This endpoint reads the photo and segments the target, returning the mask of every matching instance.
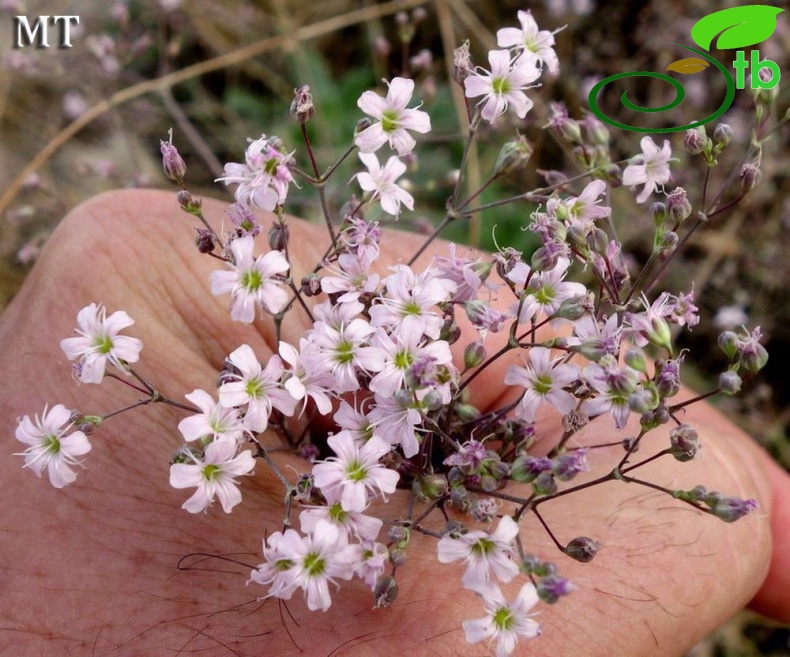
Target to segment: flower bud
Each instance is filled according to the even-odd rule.
[[[437,500],[446,496],[449,489],[448,479],[442,474],[434,473],[414,480],[418,483],[420,491],[427,500],[432,501]]]
[[[643,414],[656,409],[660,402],[660,397],[654,386],[647,386],[647,385],[628,396],[629,408],[634,412]]]
[[[169,130],[169,141],[160,141],[160,150],[163,160],[163,169],[167,177],[181,185],[186,171],[186,164],[176,148],[172,143],[172,129]]]
[[[664,203],[659,201],[660,202],[655,202],[650,206],[649,211],[653,218],[656,227],[660,228],[663,224],[666,218],[668,211],[667,207]]]
[[[559,249],[548,249],[544,246],[536,249],[531,258],[531,268],[538,271],[548,271],[554,269],[559,261],[560,253]]]
[[[760,182],[762,175],[758,164],[754,162],[747,162],[742,167],[739,176],[741,187],[744,191],[751,191]]]
[[[294,98],[290,107],[290,113],[291,117],[302,125],[309,121],[314,116],[315,110],[312,96],[309,92],[310,87],[307,84],[294,89]]]
[[[407,554],[405,550],[400,548],[394,548],[389,551],[389,557],[390,561],[395,568],[399,567],[405,564],[407,560]]]
[[[610,133],[607,127],[592,114],[586,114],[585,118],[579,122],[587,141],[594,145],[605,145],[609,143],[610,139]]]
[[[572,539],[563,550],[566,555],[582,563],[587,563],[592,561],[602,546],[601,544],[588,537],[583,536]]]
[[[447,342],[450,344],[455,344],[461,336],[461,330],[459,326],[453,318],[447,318],[444,322],[440,330],[439,339]]]
[[[576,588],[568,579],[560,577],[556,575],[550,575],[540,579],[536,585],[536,589],[539,599],[548,604],[554,604],[561,598],[571,593]]]
[[[212,232],[207,229],[197,228],[195,242],[197,248],[200,253],[210,253],[214,250],[215,246],[214,236]]]
[[[486,360],[486,351],[485,347],[481,341],[477,341],[469,344],[464,351],[464,366],[469,369],[479,366]]]
[[[385,576],[378,579],[375,585],[373,593],[375,602],[375,608],[377,609],[390,607],[396,599],[398,594],[398,586],[394,577],[390,576]]]
[[[718,344],[727,357],[732,361],[738,353],[739,343],[739,339],[736,333],[732,331],[723,331],[718,337]]]
[[[289,228],[286,224],[275,222],[269,230],[267,236],[268,245],[273,250],[285,251],[289,238]]]
[[[582,144],[582,134],[580,125],[578,121],[566,115],[555,115],[550,122],[550,127],[560,139],[573,144]]]
[[[494,176],[502,176],[511,174],[525,168],[531,157],[534,149],[531,145],[522,135],[515,140],[504,144],[501,149],[496,162],[494,172]]]
[[[534,457],[526,454],[518,457],[512,462],[510,470],[510,478],[521,483],[528,483],[533,482],[543,471],[550,471],[553,466],[552,460],[545,457]]]
[[[679,241],[679,237],[677,233],[673,231],[667,231],[661,238],[658,244],[658,250],[663,252],[666,251],[671,251],[675,249]]]
[[[626,364],[633,369],[643,374],[647,373],[647,364],[644,352],[640,349],[636,347],[630,347],[626,352],[624,359]]]
[[[560,455],[554,459],[553,468],[553,472],[557,479],[564,481],[568,481],[574,478],[578,473],[590,471],[586,458],[587,449],[580,448]]]
[[[701,447],[697,432],[690,426],[686,424],[681,424],[673,429],[670,433],[670,440],[671,444],[670,451],[671,455],[677,460],[681,462],[686,462],[695,458],[698,454]]]
[[[562,318],[575,321],[581,318],[591,310],[591,298],[588,294],[584,294],[564,299],[557,310],[551,317]]]
[[[727,123],[721,123],[716,125],[713,134],[713,139],[715,141],[723,146],[727,146],[732,139],[734,135],[732,128]]]
[[[617,164],[609,164],[604,167],[603,174],[603,179],[613,188],[619,188],[622,184],[622,170]]]
[[[472,505],[471,512],[472,517],[478,522],[489,523],[498,515],[499,507],[494,499],[488,498],[475,500]]]
[[[300,288],[302,294],[307,297],[312,297],[317,295],[321,292],[320,277],[315,273],[309,273],[302,278]]]
[[[745,515],[755,510],[758,506],[757,502],[752,499],[742,499],[718,495],[712,503],[709,501],[713,515],[722,520],[729,523],[736,521]]]
[[[676,223],[676,226],[681,224],[684,220],[690,216],[692,210],[692,206],[688,200],[685,189],[681,187],[677,187],[667,195],[667,207],[670,215]]]
[[[355,134],[358,134],[370,127],[373,123],[369,117],[364,117],[356,123],[355,130]]]
[[[697,155],[708,149],[711,141],[707,138],[704,126],[699,126],[689,130],[684,133],[683,142],[685,148],[688,153],[692,155]]]
[[[541,472],[538,476],[532,483],[533,492],[537,495],[552,495],[557,492],[558,488],[553,473],[549,472]]]
[[[740,391],[742,383],[741,377],[733,370],[729,370],[720,374],[719,379],[719,387],[722,393],[729,395],[735,395]]]
[[[177,193],[176,198],[182,210],[190,214],[199,215],[202,208],[202,200],[198,198],[194,198],[191,193],[185,190],[181,190]]]

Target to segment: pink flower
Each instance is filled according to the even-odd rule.
[[[246,406],[243,424],[249,431],[260,432],[266,430],[273,407],[288,417],[294,414],[296,401],[283,387],[281,381],[283,367],[281,359],[274,354],[263,369],[250,346],[245,344],[236,349],[229,355],[228,360],[240,373],[230,375],[231,380],[222,384],[219,389],[219,404],[226,408]]]
[[[78,328],[76,332],[80,337],[67,338],[61,341],[60,346],[70,360],[81,358],[78,369],[80,382],[89,383],[101,383],[108,363],[126,373],[125,363],[137,362],[143,345],[140,339],[118,335],[121,330],[135,323],[125,311],[116,311],[106,318],[106,310],[103,305],[93,303],[80,310],[77,317]]]
[[[339,497],[343,510],[361,512],[368,506],[368,491],[374,493],[389,494],[395,491],[399,476],[397,472],[386,467],[378,461],[391,450],[390,445],[375,435],[360,447],[350,435],[344,431],[329,437],[328,443],[335,456],[313,466],[314,484],[333,500]]]
[[[503,48],[515,47],[523,50],[524,55],[531,57],[539,64],[547,67],[551,73],[556,74],[559,68],[559,62],[553,47],[555,42],[554,36],[559,30],[552,32],[539,29],[530,11],[518,11],[517,15],[521,25],[521,29],[515,28],[503,28],[497,31],[497,45]]]
[[[220,438],[206,445],[202,458],[190,453],[191,463],[173,463],[170,470],[170,485],[176,489],[196,487],[196,491],[181,507],[193,514],[207,510],[215,496],[219,499],[224,511],[228,514],[242,500],[236,477],[248,474],[254,469],[255,459],[249,451],[243,451],[237,455],[238,442],[227,438]]]
[[[405,205],[409,210],[413,210],[414,204],[414,199],[408,192],[396,184],[395,180],[406,171],[406,165],[395,156],[390,157],[382,169],[375,154],[362,152],[358,155],[369,171],[356,174],[357,181],[363,190],[372,193],[371,199],[377,199],[385,212],[397,217],[400,212],[400,206]]]
[[[224,437],[236,442],[241,441],[243,437],[244,428],[238,412],[235,408],[227,408],[218,404],[210,394],[203,390],[197,389],[184,396],[200,409],[200,413],[191,415],[181,420],[178,425],[179,430],[186,441],[196,441],[205,438],[218,439]]]
[[[378,275],[369,271],[370,265],[374,261],[359,257],[357,254],[343,253],[338,258],[339,270],[334,270],[329,266],[326,270],[335,275],[326,275],[321,278],[321,290],[327,294],[339,294],[338,303],[356,302],[362,294],[375,292],[380,279]]]
[[[519,532],[518,524],[509,516],[503,516],[496,529],[492,533],[476,530],[456,537],[450,534],[446,535],[440,539],[437,545],[438,559],[441,563],[448,563],[458,560],[463,560],[467,567],[462,580],[463,586],[475,590],[479,590],[491,581],[491,572],[502,582],[509,582],[520,572],[517,564],[512,558],[514,541]]]
[[[276,277],[288,271],[290,265],[282,252],[274,250],[256,258],[253,256],[254,244],[253,236],[245,236],[232,241],[230,246],[233,256],[233,264],[229,263],[230,270],[218,270],[211,273],[211,290],[214,295],[230,293],[233,300],[230,316],[236,321],[249,324],[254,321],[258,304],[272,314],[280,312],[288,302],[289,296],[276,280]]]
[[[631,187],[640,184],[644,184],[644,188],[639,194],[636,199],[638,203],[643,203],[658,186],[668,182],[671,174],[669,164],[671,157],[671,149],[669,141],[665,139],[661,150],[657,147],[652,138],[648,136],[641,139],[642,153],[632,158],[630,163],[623,172],[623,185]]]
[[[337,578],[350,579],[360,560],[359,546],[348,544],[345,532],[327,521],[321,520],[316,525],[312,533],[302,538],[295,530],[287,529],[284,533],[276,532],[269,537],[268,546],[264,546],[264,555],[267,561],[251,573],[251,580],[271,587],[268,595],[290,600],[294,591],[300,588],[306,592],[308,609],[325,611],[332,605],[328,585]]]
[[[563,388],[573,382],[578,376],[578,369],[576,365],[562,362],[562,357],[552,360],[550,348],[534,347],[529,350],[529,362],[526,368],[514,365],[509,366],[504,381],[507,385],[518,385],[525,388],[525,393],[516,410],[516,416],[527,422],[533,422],[538,407],[545,401],[552,405],[563,417],[575,407],[575,397]]]
[[[355,143],[362,153],[374,153],[386,142],[402,156],[410,154],[416,143],[409,130],[425,134],[431,130],[430,118],[427,113],[416,108],[405,108],[411,100],[414,89],[414,80],[397,77],[388,83],[389,88],[386,99],[372,91],[367,91],[362,94],[357,103],[360,109],[377,121],[355,136]]]
[[[482,118],[492,123],[498,116],[503,114],[512,106],[518,117],[523,119],[534,104],[524,92],[541,74],[533,58],[521,56],[512,61],[508,50],[491,50],[488,55],[491,70],[479,69],[464,80],[465,94],[468,98],[484,97],[479,103],[483,105]]]
[[[30,446],[23,452],[14,455],[25,456],[25,467],[30,468],[39,478],[46,467],[51,484],[57,488],[61,488],[73,482],[77,476],[71,468],[81,463],[76,457],[86,454],[92,449],[85,434],[81,430],[67,434],[72,425],[72,412],[63,405],[59,404],[48,410],[44,409],[43,418],[36,415],[34,421],[28,416],[23,416],[19,421],[15,434],[16,439]]]
[[[289,168],[291,156],[282,150],[282,144],[278,138],[263,136],[257,140],[251,142],[245,153],[245,163],[227,163],[224,168],[224,175],[216,180],[223,181],[226,185],[238,184],[235,194],[237,202],[247,207],[254,206],[266,211],[271,211],[285,202],[289,185],[293,180]]]
[[[372,541],[376,539],[384,522],[381,519],[373,516],[364,515],[363,513],[344,509],[342,503],[338,500],[327,506],[307,506],[299,515],[301,528],[304,533],[310,533],[314,531],[318,522],[322,520],[332,523],[342,528],[351,536],[355,536],[361,539]]]

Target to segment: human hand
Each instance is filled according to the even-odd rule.
[[[254,585],[243,588],[251,567],[260,562],[260,538],[282,527],[282,486],[263,466],[242,482],[244,501],[229,517],[216,508],[195,517],[179,508],[185,494],[168,486],[168,458],[181,441],[174,428],[184,412],[153,404],[116,422],[109,420],[91,439],[94,446],[76,483],[57,491],[23,471],[10,426],[2,452],[5,500],[0,512],[2,581],[0,644],[12,655],[169,655],[194,651],[204,655],[488,654],[487,646],[466,644],[461,621],[483,615],[478,598],[458,586],[461,566],[437,564],[434,538],[415,535],[398,578],[400,597],[390,609],[373,610],[371,594],[358,581],[345,584],[327,613],[308,612],[302,599],[255,601],[267,592]],[[685,464],[660,459],[644,469],[649,480],[684,489],[698,485],[759,501],[759,511],[736,524],[726,524],[645,489],[615,482],[552,501],[542,510],[554,533],[565,540],[585,534],[605,544],[593,563],[581,564],[557,555],[561,573],[579,588],[555,606],[539,606],[544,635],[523,649],[538,655],[678,655],[753,598],[758,609],[790,621],[787,554],[789,518],[783,504],[789,489],[787,476],[747,437],[708,406],[694,404],[686,413],[705,445],[701,459]],[[245,341],[265,360],[276,347],[271,323],[261,320],[250,326],[230,322],[227,298],[208,294],[208,275],[221,266],[193,249],[188,221],[169,194],[137,191],[106,194],[76,209],[55,232],[39,262],[0,323],[0,362],[6,377],[0,409],[9,422],[58,402],[86,413],[101,413],[134,401],[134,392],[110,380],[99,386],[75,385],[58,342],[70,334],[75,313],[93,300],[128,312],[137,322],[127,333],[142,339],[145,346],[137,370],[175,400],[197,387],[210,388],[227,354]],[[322,228],[295,221],[291,226],[292,260],[303,271],[322,256],[324,241]],[[473,400],[483,409],[504,395],[500,365],[477,380]],[[556,549],[532,518],[520,532],[526,549],[553,559]],[[422,241],[406,234],[382,246],[384,263],[408,257]],[[603,420],[587,427],[582,440],[597,443],[612,432]],[[283,339],[295,343],[307,325],[290,318],[283,326]],[[308,466],[294,456],[277,453],[279,467],[307,471]],[[538,431],[549,442],[561,429],[547,417]],[[390,518],[405,507],[404,497],[381,511]],[[222,204],[205,202],[206,216],[220,217]],[[181,558],[199,552],[229,559],[189,557],[178,570]],[[596,450],[596,462],[609,463],[605,450]],[[649,442],[660,450],[660,429]]]

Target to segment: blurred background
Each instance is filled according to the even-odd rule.
[[[541,29],[555,30],[561,73],[541,78],[542,88],[531,93],[536,105],[523,122],[511,116],[494,130],[485,128],[471,161],[471,179],[484,180],[492,169],[504,139],[517,128],[535,148],[529,168],[494,184],[479,200],[483,203],[545,185],[545,171],[581,172],[568,145],[544,128],[554,102],[564,102],[572,118],[583,119],[589,89],[603,77],[626,71],[664,71],[671,62],[689,55],[675,43],[691,45],[690,28],[703,15],[736,4],[712,0],[625,2],[586,0],[499,0],[418,0],[386,3],[367,0],[133,0],[113,2],[0,0],[0,310],[10,301],[59,219],[79,202],[99,192],[122,187],[168,187],[160,166],[159,143],[173,127],[174,142],[187,162],[187,183],[192,194],[231,199],[229,191],[213,182],[225,162],[242,160],[247,138],[279,135],[290,151],[301,145],[299,128],[288,114],[295,87],[308,84],[317,110],[309,128],[320,167],[327,167],[352,140],[359,94],[398,74],[414,78],[434,131],[420,142],[407,174],[419,211],[402,215],[401,227],[426,232],[441,217],[461,152],[458,136],[467,119],[459,87],[448,78],[453,49],[468,38],[474,63],[484,65],[498,28],[518,25],[516,10],[530,9]],[[786,469],[790,464],[790,386],[785,368],[790,358],[790,198],[788,132],[786,123],[763,146],[760,183],[749,195],[696,233],[664,284],[673,291],[686,291],[692,279],[703,319],[683,343],[693,351],[687,383],[703,391],[727,364],[715,344],[719,331],[729,328],[762,326],[771,360],[766,369],[746,385],[742,396],[714,401],[761,442]],[[746,611],[695,648],[689,657],[741,657],[790,655],[790,631]],[[735,102],[720,120],[732,126],[734,137],[711,175],[710,190],[725,204],[739,195],[737,172],[747,154],[755,118],[755,98],[748,90],[737,91]],[[495,241],[529,250],[534,243],[522,229],[533,207],[525,204],[484,212],[478,221],[453,225],[450,238],[490,249]],[[635,264],[647,259],[652,245],[653,218],[625,189],[611,195],[618,233]],[[683,79],[687,100],[668,115],[643,118],[650,126],[681,125],[711,112],[723,95],[724,84],[709,71]],[[39,16],[80,16],[70,30],[72,48],[58,48],[59,28],[49,24],[49,48],[15,47],[14,16],[27,15],[31,24]],[[676,183],[685,187],[696,213],[705,172],[703,162],[684,153],[681,133],[671,135]],[[790,77],[790,15],[780,14],[775,32],[758,50]],[[609,146],[613,162],[638,154],[640,134],[612,128]],[[666,84],[642,80],[632,100],[656,107],[672,99]],[[764,104],[763,126],[771,126],[787,112],[790,94],[782,83]],[[310,218],[318,217],[310,188],[290,193],[288,211]],[[350,167],[340,171],[329,204],[338,210],[352,192],[343,185],[355,171]],[[628,118],[608,93],[604,110],[628,124]],[[720,60],[729,67],[733,52],[719,51]]]

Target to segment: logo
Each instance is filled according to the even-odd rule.
[[[629,131],[648,133],[666,133],[684,131],[704,125],[720,117],[732,104],[736,89],[744,89],[746,85],[746,70],[751,67],[751,89],[773,89],[779,82],[781,74],[776,62],[761,59],[758,50],[752,50],[748,60],[743,49],[759,44],[769,38],[776,29],[776,16],[785,10],[766,5],[752,5],[721,10],[708,15],[696,22],[691,31],[691,38],[700,48],[679,44],[675,44],[697,55],[675,61],[666,67],[668,71],[685,75],[701,73],[712,66],[724,76],[726,83],[726,94],[721,104],[713,113],[698,121],[677,127],[649,128],[624,124],[605,115],[598,105],[598,95],[608,83],[623,79],[638,77],[656,78],[671,84],[675,91],[675,98],[665,105],[653,108],[636,105],[627,98],[627,91],[622,93],[620,101],[623,106],[630,110],[642,113],[657,113],[671,110],[682,102],[686,92],[678,80],[665,74],[647,71],[619,73],[603,79],[592,88],[588,96],[588,102],[591,110],[598,118],[609,125]],[[715,38],[719,50],[738,49],[732,65],[736,72],[735,78],[725,66],[709,54]],[[763,72],[770,72],[770,79],[766,76]]]
[[[64,15],[54,16],[42,15],[35,18],[32,26],[27,16],[23,15],[14,16],[15,32],[14,48],[23,48],[30,44],[36,48],[50,48],[48,26],[54,27],[58,32],[57,48],[71,48],[71,30],[72,24],[79,25],[80,17],[75,15]]]

